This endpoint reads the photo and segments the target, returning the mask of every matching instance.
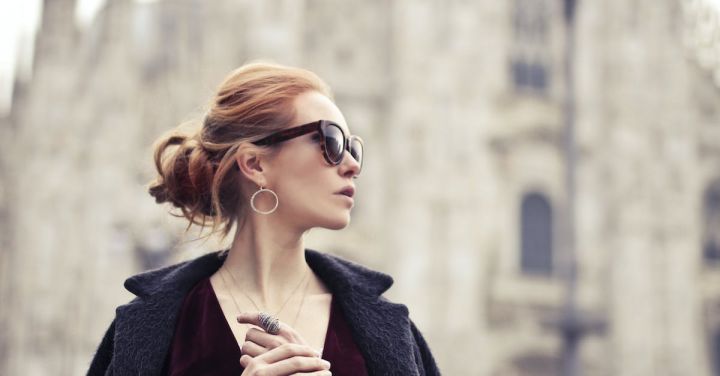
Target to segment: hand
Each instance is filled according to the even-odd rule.
[[[279,334],[274,335],[257,328],[250,328],[247,332],[244,342],[241,346],[242,355],[239,362],[245,370],[242,375],[330,375],[330,363],[320,358],[320,354],[309,346],[299,334],[287,324],[280,322]],[[237,318],[238,323],[247,323],[260,327],[258,312],[241,313]]]

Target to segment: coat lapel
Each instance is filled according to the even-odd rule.
[[[343,259],[312,251],[305,254],[308,263],[328,287],[338,300],[353,333],[353,337],[364,356],[369,375],[415,375],[419,372],[413,355],[414,351],[410,321],[407,306],[390,302],[380,295],[393,284],[393,279],[389,275],[375,271]]]
[[[403,305],[391,303],[380,299],[364,298],[349,300],[341,298],[341,306],[362,352],[370,375],[417,375],[418,371],[414,359],[409,355],[414,354],[413,342],[407,308]]]
[[[116,327],[114,375],[161,375],[165,359],[173,337],[177,316],[185,295],[197,282],[215,272],[222,264],[222,260],[216,251],[192,260],[165,268],[136,275],[125,281],[125,288],[138,296],[133,301],[118,308],[116,312]]]
[[[334,256],[306,249],[306,259],[309,265],[328,287],[338,301],[353,333],[353,337],[364,356],[370,375],[402,374],[415,376],[418,372],[413,356],[414,350],[408,310],[405,305],[392,303],[380,296],[394,283],[390,276]],[[133,301],[117,308],[116,325],[114,375],[160,375],[173,337],[176,320],[185,295],[200,280],[213,274],[222,264],[226,256],[224,251],[206,254],[193,260],[134,276],[126,280],[125,287],[138,296]]]
[[[183,297],[175,295],[175,300],[166,302],[156,298],[151,298],[145,301],[139,301],[118,308],[117,313],[115,348],[115,375],[160,375],[164,364],[166,352],[159,349],[168,350],[171,342],[177,312]]]

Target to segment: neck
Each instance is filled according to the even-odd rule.
[[[306,281],[310,269],[305,260],[303,232],[299,230],[294,230],[273,221],[271,216],[250,216],[242,227],[236,231],[233,242],[223,268],[220,272],[225,274],[228,283],[233,284],[232,289],[240,289],[251,297],[254,302],[262,309],[277,310],[297,287],[301,281]],[[227,278],[228,271],[232,277]]]

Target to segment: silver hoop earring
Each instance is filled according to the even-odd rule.
[[[273,213],[277,208],[279,204],[279,200],[278,197],[275,192],[269,189],[261,187],[260,185],[260,189],[257,191],[251,196],[250,203],[251,206],[254,211],[260,214],[264,214],[265,215]],[[275,201],[276,201],[274,206],[271,210],[267,211],[261,211],[256,208],[254,202],[254,200],[259,193],[263,192],[264,191],[269,192],[275,197]]]

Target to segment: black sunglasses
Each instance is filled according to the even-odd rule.
[[[328,120],[319,120],[313,122],[293,127],[279,131],[252,143],[259,146],[272,145],[316,131],[322,136],[322,140],[321,147],[326,161],[332,165],[337,165],[341,163],[346,149],[357,162],[362,170],[363,154],[363,142],[360,137],[353,135],[346,137],[342,129],[338,124]]]

